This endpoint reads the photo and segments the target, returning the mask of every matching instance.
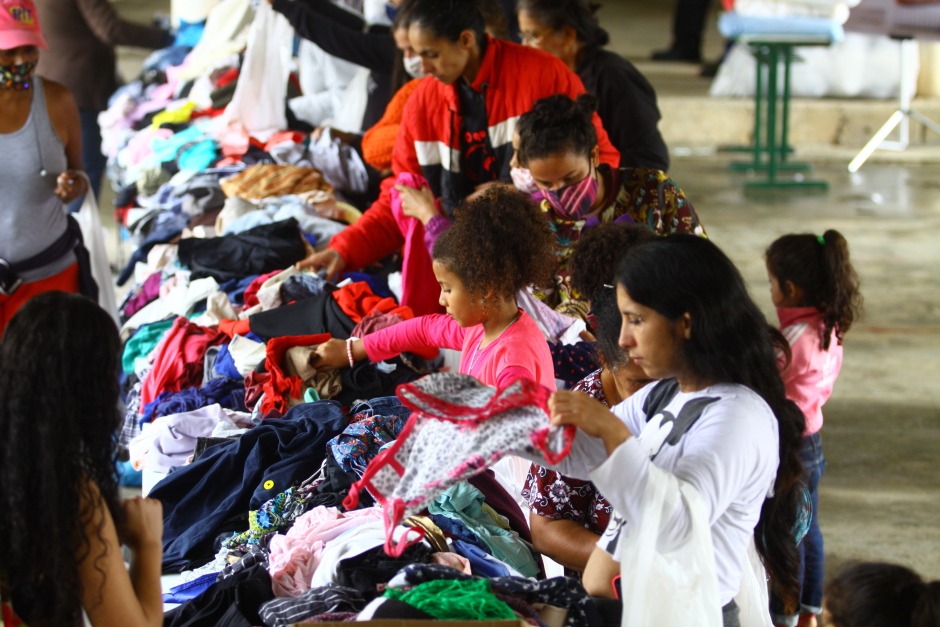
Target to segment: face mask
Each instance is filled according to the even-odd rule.
[[[599,188],[599,184],[595,177],[590,174],[579,182],[554,190],[539,190],[531,196],[537,202],[543,201],[548,203],[558,215],[578,220],[588,213],[596,198]]]
[[[422,78],[427,75],[422,71],[422,60],[420,56],[416,55],[411,57],[403,57],[403,65],[406,72],[408,74],[413,78]]]
[[[516,167],[510,169],[510,175],[514,185],[517,189],[524,193],[531,195],[538,191],[538,188],[529,170],[525,168],[514,168]]]
[[[27,89],[30,87],[32,75],[37,65],[38,61],[34,61],[26,63],[4,66],[0,66],[0,86],[9,89]]]

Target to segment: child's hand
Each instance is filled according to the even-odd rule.
[[[563,391],[557,391],[549,399],[548,405],[551,416],[552,426],[574,425],[587,434],[604,440],[608,454],[632,435],[624,424],[600,402],[588,395],[581,392]]]
[[[326,342],[317,346],[315,350],[316,360],[312,363],[318,369],[336,369],[349,366],[349,363],[346,346],[346,341],[336,338],[332,338]]]
[[[163,527],[162,504],[159,500],[140,497],[123,500],[123,506],[125,518],[125,534],[124,543],[133,551],[139,550],[143,547],[154,546],[159,547],[162,551],[162,539]]]
[[[428,186],[424,186],[420,190],[401,184],[395,186],[401,197],[402,207],[402,211],[405,215],[413,217],[425,224],[438,213],[433,194]]]

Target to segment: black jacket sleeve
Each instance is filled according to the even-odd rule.
[[[379,74],[391,74],[395,45],[391,32],[361,32],[362,20],[353,16],[360,24],[360,28],[348,27],[349,22],[344,17],[344,23],[327,15],[338,11],[351,15],[338,7],[330,6],[331,11],[325,13],[323,5],[330,5],[326,2],[304,2],[296,0],[273,0],[272,8],[285,16],[300,37],[312,41],[330,55],[361,66]]]

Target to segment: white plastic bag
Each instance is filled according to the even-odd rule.
[[[698,627],[722,627],[722,616],[711,534],[704,506],[697,489],[651,464],[645,490],[643,515],[623,528],[619,549],[619,559],[621,567],[621,588],[624,592],[623,627],[662,625],[694,625]],[[659,550],[658,539],[663,518],[676,509],[678,497],[686,501],[690,513],[691,529],[686,542],[675,551],[664,552]]]
[[[120,325],[113,279],[108,259],[105,241],[106,232],[100,221],[99,208],[87,176],[81,173],[89,187],[79,211],[74,216],[81,229],[84,245],[89,254],[91,269],[91,274],[98,286],[98,301],[100,306],[115,320],[116,324]]]

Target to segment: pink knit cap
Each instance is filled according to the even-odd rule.
[[[36,7],[31,0],[0,0],[0,50],[9,50],[23,46],[35,46],[43,48],[48,47],[41,33]]]

